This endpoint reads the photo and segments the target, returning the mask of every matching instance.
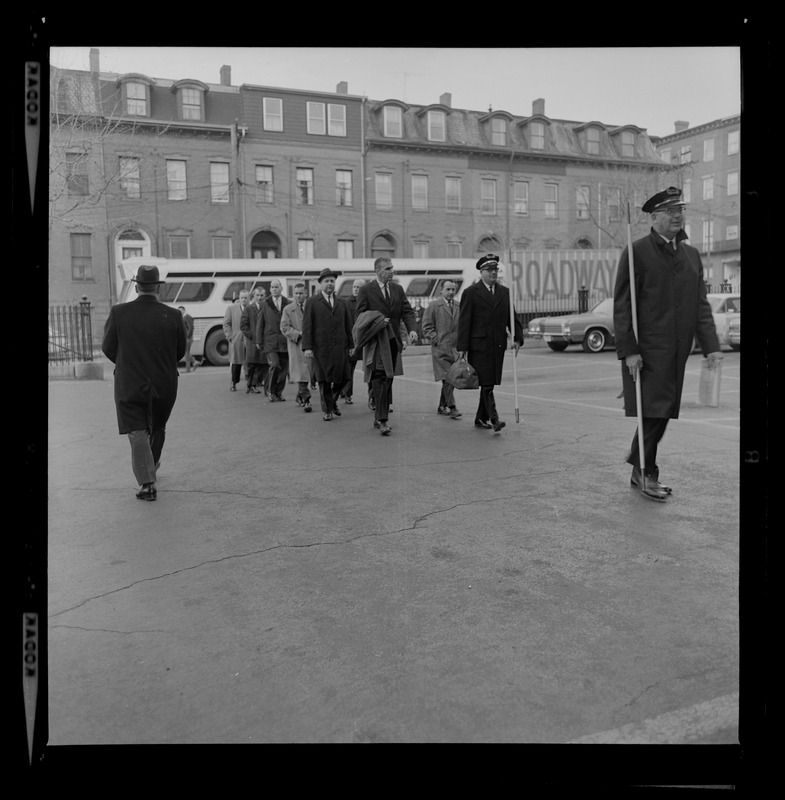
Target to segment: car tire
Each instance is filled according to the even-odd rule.
[[[608,339],[607,334],[604,330],[597,328],[591,328],[586,333],[582,342],[583,350],[588,353],[598,353],[605,349]]]
[[[547,342],[548,347],[552,350],[556,352],[560,352],[564,351],[568,347],[568,343],[564,342]]]
[[[209,333],[205,341],[204,352],[205,359],[211,364],[215,366],[227,366],[229,363],[229,346],[225,336],[221,329],[215,329]]]

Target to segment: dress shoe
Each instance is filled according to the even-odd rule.
[[[439,405],[437,408],[437,414],[449,416],[450,412],[450,410],[447,406]]]
[[[251,389],[250,389],[252,393],[261,394],[261,392],[257,386],[251,386]]]
[[[640,470],[637,466],[633,468],[630,480],[631,485],[638,488],[645,497],[660,502],[665,501],[669,494],[666,488],[661,484],[652,476],[645,476],[645,480],[642,480]]]
[[[149,501],[153,501],[157,499],[157,493],[154,483],[148,483],[142,485],[142,486],[136,495],[137,499]]]
[[[369,400],[368,404],[368,408],[373,411],[377,410],[376,409],[375,401]]]
[[[312,411],[312,407],[309,401],[305,401],[303,404],[303,408],[304,412],[309,413]]]
[[[298,407],[302,407],[304,404],[303,400],[299,397],[296,397],[295,399]]]
[[[346,404],[353,404],[353,400],[351,396],[346,396],[344,399]]]
[[[497,433],[501,431],[501,429],[505,427],[506,423],[503,421],[496,420],[496,421],[492,423],[492,427],[495,433]]]
[[[284,402],[287,400],[280,394],[276,395],[277,402]]]
[[[490,429],[493,427],[490,422],[483,421],[476,418],[474,422],[475,427],[486,429]]]
[[[233,383],[230,386],[230,391],[235,392],[236,392],[236,385],[237,384]]]
[[[323,420],[325,421],[329,421],[333,419],[333,416],[331,412],[327,412],[323,414]]]
[[[252,392],[252,390],[250,386],[246,388],[246,392],[247,394]]]
[[[457,408],[453,407],[454,408],[451,408],[449,412],[449,416],[454,419],[458,419],[458,418],[462,417],[462,412],[459,412]]]
[[[379,429],[382,436],[387,436],[392,432],[392,428],[385,422],[381,422]]]
[[[336,416],[341,416],[341,412],[337,407],[333,408],[332,413]]]

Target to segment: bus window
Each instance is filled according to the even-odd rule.
[[[211,282],[200,282],[190,281],[182,283],[182,289],[177,297],[177,302],[204,302],[208,300],[215,284]]]
[[[250,289],[251,293],[255,288],[264,288],[266,295],[264,296],[269,297],[270,295],[270,280],[266,281],[255,281],[251,284]]]
[[[445,280],[448,280],[455,284],[456,290],[456,296],[460,289],[463,282],[461,278],[450,278],[448,279],[440,279],[437,281],[433,291],[432,297],[433,299],[437,298],[441,296],[441,291]]]
[[[406,289],[407,298],[411,300],[419,297],[427,303],[437,282],[435,279],[423,278],[413,278]]]
[[[174,282],[172,283],[165,283],[161,286],[159,296],[161,302],[166,303],[174,303],[182,284],[181,282]]]
[[[231,302],[238,298],[240,291],[246,290],[250,292],[254,282],[252,281],[235,281],[230,283],[223,295],[223,300],[226,302]],[[268,295],[269,293],[269,287],[268,289]]]

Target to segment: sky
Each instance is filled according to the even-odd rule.
[[[220,67],[230,65],[232,85],[248,84],[332,92],[340,82],[348,82],[348,93],[376,100],[397,99],[420,106],[438,102],[444,93],[452,94],[452,107],[477,111],[504,110],[519,117],[531,114],[533,101],[543,97],[548,118],[585,122],[595,120],[611,126],[630,124],[643,128],[652,136],[665,136],[675,131],[675,121],[686,121],[692,127],[740,113],[740,48],[732,46],[517,48],[338,48],[292,47],[266,48],[233,47],[103,47],[98,44],[81,47],[50,47],[50,61],[56,67],[88,70],[90,47],[99,49],[102,72],[138,72],[153,78],[170,79],[193,78],[208,83],[220,83]]]

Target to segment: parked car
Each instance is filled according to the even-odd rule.
[[[729,344],[732,349],[736,351],[740,351],[740,313],[728,321],[728,332]]]
[[[711,306],[717,334],[719,339],[720,346],[728,346],[735,350],[740,350],[740,293],[709,293],[707,298]],[[700,350],[696,339],[693,345],[693,352]],[[731,330],[735,331],[734,335],[735,341],[731,337]]]
[[[613,315],[613,298],[606,298],[598,303],[588,312],[560,316],[542,317],[531,320],[528,326],[528,335],[533,338],[542,338],[552,350],[559,352],[565,350],[570,344],[581,344],[586,353],[597,353],[614,344]]]

